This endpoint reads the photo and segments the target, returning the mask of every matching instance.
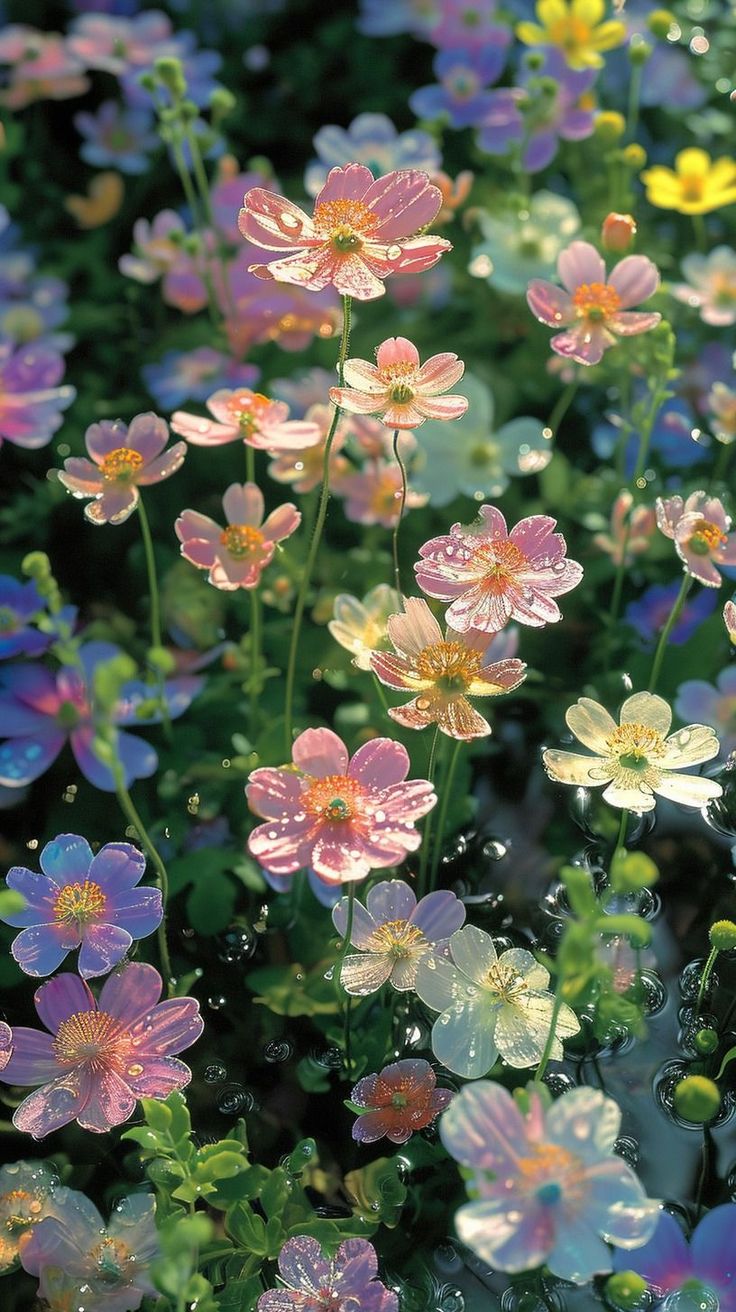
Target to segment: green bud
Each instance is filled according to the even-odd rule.
[[[544,56],[541,52],[535,51],[531,51],[525,55],[524,62],[530,71],[536,71],[543,67],[545,61]]]
[[[161,56],[154,61],[154,72],[175,98],[180,99],[186,94],[187,86],[183,66],[180,60],[172,56]]]
[[[134,678],[137,672],[136,664],[128,655],[122,654],[100,664],[95,670],[93,680],[94,698],[99,710],[112,709],[118,699],[122,685],[129,680]]]
[[[223,87],[219,87],[214,89],[210,96],[209,105],[214,121],[218,122],[233,112],[236,107],[237,103],[236,97],[227,89]]]
[[[255,156],[246,161],[245,170],[248,172],[254,172],[266,177],[271,177],[273,174],[273,168],[271,162],[264,156]]]
[[[642,852],[629,852],[625,849],[620,849],[611,867],[611,884],[614,891],[618,894],[626,894],[639,891],[645,888],[650,887],[657,881],[659,874],[657,867],[653,861]]]
[[[197,119],[199,115],[199,110],[196,104],[192,101],[187,99],[182,101],[179,106],[179,110],[180,116],[183,122],[190,123]]]
[[[153,696],[140,702],[136,708],[136,717],[141,720],[145,720],[158,714],[161,709],[160,699],[156,696]]]
[[[619,141],[626,130],[626,121],[623,115],[615,111],[603,111],[596,116],[594,131],[596,138],[606,145],[612,145]]]
[[[720,1091],[714,1081],[701,1075],[692,1075],[686,1077],[678,1083],[674,1091],[674,1109],[683,1118],[695,1124],[704,1124],[713,1119],[719,1110],[721,1103]]]
[[[632,143],[623,150],[623,160],[635,171],[641,169],[645,166],[647,159],[647,154],[643,147],[637,143]]]
[[[635,1271],[630,1270],[619,1272],[609,1278],[605,1285],[605,1296],[616,1307],[627,1311],[636,1309],[647,1289],[647,1282]]]
[[[182,249],[188,254],[195,256],[199,253],[201,246],[199,235],[194,232],[185,236],[181,243]]]
[[[713,1053],[717,1047],[719,1042],[718,1032],[710,1028],[703,1028],[696,1033],[694,1040],[694,1046],[701,1055],[709,1055]]]
[[[649,43],[639,36],[634,36],[630,42],[628,50],[630,62],[636,66],[640,66],[646,63],[653,53],[653,47]]]
[[[709,933],[709,940],[713,948],[721,952],[731,950],[736,947],[736,925],[733,921],[725,919],[714,923],[710,928]]]
[[[140,75],[137,80],[139,84],[142,88],[152,94],[157,88],[157,80],[149,71]]]
[[[147,662],[150,667],[163,675],[167,675],[172,674],[176,667],[176,663],[172,653],[165,648],[161,647],[151,647],[147,653]]]
[[[670,31],[677,26],[675,17],[669,10],[663,9],[658,9],[649,14],[647,21],[647,25],[651,33],[659,39],[666,39]]]
[[[33,551],[25,556],[21,565],[22,572],[38,582],[51,576],[51,567],[49,558],[46,553],[39,551]]]

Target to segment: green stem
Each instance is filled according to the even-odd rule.
[[[251,661],[250,682],[250,728],[251,740],[255,742],[260,716],[260,702],[261,684],[260,680],[262,635],[260,594],[257,586],[249,589],[250,617],[250,657]],[[255,449],[246,442],[246,478],[248,483],[255,484]]]
[[[392,540],[395,586],[400,598],[403,597],[401,585],[398,546],[400,525],[405,511],[407,488],[406,471],[400,454],[398,445],[400,430],[396,429],[393,435],[393,452],[400,471],[402,488],[399,512],[394,526]]]
[[[705,254],[708,250],[708,241],[706,225],[703,214],[693,214],[692,217],[694,233],[697,250],[701,253]]]
[[[220,314],[209,266],[206,245],[205,229],[202,220],[196,194],[186,160],[180,144],[175,132],[171,144],[177,171],[200,241],[202,266],[201,270],[207,293],[210,318],[215,329],[220,330]]]
[[[348,888],[348,898],[347,921],[340,966],[340,979],[342,984],[342,968],[350,947],[354,915],[355,893],[355,883],[351,882]],[[345,998],[344,1027],[344,1046],[347,1075],[350,1079],[351,1067],[351,1015],[352,997],[343,987]]]
[[[693,582],[693,577],[686,573],[683,577],[682,584],[661,634],[654,657],[648,691],[653,694],[656,687],[670,634],[680,614]]]
[[[168,996],[173,996],[175,984],[166,935],[166,910],[168,898],[168,878],[166,868],[162,859],[148,833],[124,783],[123,771],[117,760],[111,767],[115,781],[117,798],[122,811],[129,823],[136,831],[144,850],[156,872],[158,885],[162,895],[164,914],[157,932],[157,939],[160,961]]]
[[[434,817],[434,809],[426,815],[420,853],[420,860],[418,878],[418,889],[420,898],[424,895],[428,861],[432,838],[432,832]],[[430,748],[427,771],[427,779],[433,783],[436,757],[436,752],[439,734],[439,729],[437,725],[432,739]]]
[[[638,124],[639,109],[641,88],[644,64],[636,64],[632,66],[630,81],[627,116],[627,129],[632,142],[635,136]]]
[[[222,249],[226,239],[217,224],[212,206],[210,186],[196,135],[190,123],[187,123],[185,133],[191,156],[194,175],[201,200],[206,222],[218,239],[217,256],[221,268],[223,291],[228,303],[228,310],[231,318],[235,317],[236,309],[233,299],[230,283],[228,265]]]
[[[695,1021],[699,1017],[706,988],[716,960],[718,955],[718,948],[712,947],[703,970],[695,1006]]]
[[[339,406],[335,406],[332,422],[326,439],[323,460],[323,470],[320,497],[315,525],[296,601],[286,676],[284,709],[285,725],[285,743],[287,756],[291,755],[293,736],[293,708],[296,667],[301,629],[307,596],[326,518],[329,496],[330,455],[341,411]],[[344,366],[349,342],[351,321],[351,297],[343,296],[343,327],[338,362],[338,374],[340,387],[344,381]]]
[[[374,672],[373,677],[377,694],[383,709],[388,717],[389,707],[388,702],[382,685],[376,674]]]
[[[162,644],[161,613],[159,592],[156,572],[154,548],[148,517],[144,506],[143,499],[139,495],[138,512],[145,555],[150,604],[151,645],[155,648],[160,648]]]
[[[558,993],[556,993],[550,1022],[550,1026],[545,1045],[535,1077],[535,1083],[541,1083],[551,1054],[555,1038],[557,1022],[562,1004],[562,1000]]]
[[[726,481],[726,473],[731,456],[734,444],[732,443],[720,443],[720,448],[713,467],[712,478],[712,483],[714,484],[720,481]]]
[[[553,437],[556,437],[559,427],[571,404],[575,396],[579,386],[578,381],[572,381],[561,394],[556,403],[550,416],[547,427],[551,430]]]
[[[447,817],[456,768],[458,763],[463,741],[459,739],[455,742],[446,773],[442,783],[442,793],[434,837],[432,857],[428,888],[430,892],[434,889],[442,853]]]
[[[609,877],[618,859],[619,852],[625,849],[626,833],[629,815],[628,810],[624,808],[621,812],[619,826],[615,843],[612,853],[609,865]],[[606,906],[614,895],[611,886],[602,897],[602,905]]]

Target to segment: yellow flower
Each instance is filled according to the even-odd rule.
[[[726,156],[712,162],[710,155],[702,149],[694,147],[679,152],[675,158],[675,171],[660,165],[651,167],[640,175],[646,189],[647,200],[657,207],[676,210],[684,214],[705,214],[736,201],[736,161]]]
[[[519,39],[527,45],[549,45],[559,48],[572,69],[599,68],[604,62],[600,53],[620,45],[625,40],[626,30],[624,22],[614,20],[601,22],[605,11],[605,0],[538,0],[536,14],[541,26],[530,22],[520,22],[516,29]]]
[[[99,227],[107,223],[118,213],[124,199],[124,185],[122,177],[117,172],[107,171],[95,175],[90,184],[87,196],[79,195],[69,195],[64,202],[66,210],[73,215],[80,227],[89,228]]]

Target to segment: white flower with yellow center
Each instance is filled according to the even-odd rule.
[[[371,669],[370,658],[374,650],[388,648],[387,627],[389,616],[400,608],[400,599],[398,593],[386,584],[379,584],[368,592],[361,601],[349,594],[339,594],[334,601],[333,618],[327,626],[333,638],[353,655],[353,663],[358,669],[367,670]]]
[[[439,1061],[449,1070],[467,1079],[477,1079],[487,1074],[499,1056],[514,1069],[536,1066],[540,1062],[552,1022],[555,997],[548,991],[549,973],[527,950],[512,948],[498,955],[490,936],[475,926],[467,926],[453,933],[449,941],[449,956],[437,951],[422,958],[418,964],[415,989],[422,1002],[439,1013],[432,1032],[432,1050]],[[577,1033],[580,1027],[572,1008],[562,1003],[557,1019],[550,1057],[556,1061],[563,1058],[562,1040]]]
[[[618,726],[602,705],[589,698],[580,698],[566,713],[567,726],[583,744],[597,754],[590,756],[554,749],[546,749],[543,755],[546,772],[557,782],[586,787],[607,785],[602,798],[611,805],[638,813],[654,809],[657,795],[682,804],[700,808],[721,795],[722,787],[715,780],[679,772],[712,759],[719,754],[719,742],[713,728],[700,724],[693,724],[669,734],[673,711],[661,697],[643,691],[627,698],[622,707]]]

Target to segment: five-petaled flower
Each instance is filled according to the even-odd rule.
[[[38,1139],[73,1121],[94,1132],[104,1132],[130,1118],[140,1097],[161,1099],[190,1083],[191,1070],[174,1055],[196,1042],[204,1027],[194,998],[176,998],[161,1002],[162,980],[154,966],[132,962],[107,978],[97,1002],[87,984],[76,975],[59,974],[36,990],[35,1001],[39,1016],[49,1032],[19,1027],[13,1029],[14,1051],[1,1077],[10,1085],[39,1086],[19,1105],[12,1120],[16,1127]]]
[[[603,67],[602,53],[621,45],[626,37],[626,25],[618,19],[602,21],[605,11],[605,0],[538,0],[536,8],[537,24],[527,21],[520,22],[516,29],[518,38],[527,45],[553,46],[561,51],[570,67],[574,69],[590,68],[597,69]]]
[[[62,834],[43,847],[40,857],[42,875],[23,867],[11,867],[6,877],[7,885],[21,894],[26,904],[22,911],[0,914],[0,920],[22,930],[11,946],[12,955],[26,974],[37,976],[52,974],[70,952],[79,947],[79,972],[83,979],[105,974],[118,964],[135,940],[155,932],[163,917],[162,897],[159,889],[137,887],[145,871],[145,857],[129,843],[106,843],[95,856],[85,838],[72,834]]]
[[[368,893],[365,907],[355,900],[350,941],[360,952],[343,956],[340,969],[340,981],[347,994],[365,996],[377,991],[387,981],[398,991],[414,990],[419,962],[434,946],[442,947],[452,933],[465,922],[465,909],[461,901],[450,890],[438,890],[424,896],[418,903],[412,889],[403,880],[388,880],[375,885]],[[333,923],[340,934],[345,936],[349,919],[348,898],[342,898],[333,909]]]
[[[388,632],[395,652],[373,652],[370,662],[372,670],[385,685],[395,690],[411,690],[415,695],[405,706],[388,708],[390,717],[407,728],[420,729],[434,723],[446,735],[462,741],[491,734],[491,725],[471,704],[467,697],[489,697],[511,692],[524,681],[526,665],[518,659],[493,660],[491,649],[495,637],[492,633],[470,630],[462,634],[448,628],[445,634],[422,598],[405,598],[403,612],[388,617]]]
[[[498,955],[490,935],[471,924],[456,931],[449,940],[449,954],[440,948],[423,957],[417,969],[416,992],[425,1004],[440,1013],[432,1029],[432,1048],[436,1057],[451,1071],[468,1079],[478,1079],[489,1072],[499,1055],[513,1068],[533,1067],[540,1062],[553,1020],[555,1000],[548,988],[549,972],[525,949],[510,948]],[[564,1003],[559,1006],[550,1056],[561,1061],[563,1054],[562,1040],[576,1034],[581,1026],[571,1008]]]
[[[464,414],[468,406],[467,398],[459,395],[441,395],[462,378],[465,364],[453,353],[444,353],[433,356],[422,366],[417,348],[406,337],[387,338],[376,350],[376,365],[361,359],[350,359],[345,362],[343,373],[347,386],[330,388],[330,397],[334,404],[352,413],[377,415],[389,429],[414,429],[429,419],[453,420]]]
[[[52,1168],[43,1162],[16,1161],[0,1167],[0,1273],[5,1273],[17,1262],[21,1248],[27,1243],[32,1227],[38,1224],[51,1211],[53,1192],[58,1183],[58,1178]]]
[[[584,365],[597,365],[606,350],[615,345],[618,337],[637,335],[655,327],[662,317],[658,312],[637,312],[630,308],[654,295],[659,285],[659,273],[652,261],[641,255],[631,255],[618,262],[608,277],[603,258],[589,242],[574,241],[559,255],[557,269],[563,290],[547,280],[535,279],[530,282],[527,292],[529,306],[536,318],[549,327],[565,329],[550,340],[552,349],[558,354]]]
[[[674,541],[675,548],[685,567],[685,571],[707,587],[720,587],[722,579],[719,567],[736,566],[736,533],[730,533],[731,521],[720,499],[700,490],[693,492],[684,502],[682,497],[658,498],[655,504],[658,527],[663,534]]]
[[[324,1257],[319,1242],[311,1236],[299,1235],[287,1239],[278,1257],[279,1274],[284,1287],[264,1292],[258,1299],[257,1312],[322,1312],[346,1312],[355,1308],[365,1312],[398,1312],[398,1296],[377,1279],[377,1260],[375,1250],[367,1240],[356,1238],[343,1241],[331,1261]]]
[[[648,1242],[633,1253],[615,1251],[613,1261],[615,1271],[633,1270],[643,1277],[658,1300],[669,1294],[676,1296],[671,1308],[711,1309],[717,1312],[736,1312],[736,1283],[733,1258],[733,1240],[736,1224],[736,1205],[729,1203],[712,1208],[697,1224],[688,1243],[674,1217],[664,1210],[660,1213],[656,1229]]]
[[[262,768],[252,771],[245,793],[252,811],[267,821],[252,831],[248,844],[251,854],[274,874],[290,874],[309,866],[328,884],[364,879],[372,869],[394,866],[420,846],[421,836],[413,825],[434,806],[437,798],[429,781],[422,779],[406,780],[410,764],[408,753],[402,744],[387,738],[375,738],[360,747],[351,760],[340,737],[327,728],[307,729],[293,741],[293,765],[280,769]]]
[[[247,388],[229,389],[218,389],[205,402],[212,416],[211,420],[182,411],[175,411],[170,421],[173,431],[187,440],[190,444],[209,447],[222,445],[239,440],[256,449],[264,449],[271,452],[286,452],[306,449],[318,443],[321,435],[319,427],[315,422],[303,420],[295,421],[289,420],[289,408],[286,403],[272,400]]]
[[[105,420],[91,425],[86,431],[85,440],[90,459],[75,456],[66,459],[58,478],[76,498],[94,498],[85,509],[87,519],[96,524],[120,524],[129,518],[139,503],[139,487],[158,483],[174,474],[182,466],[187,450],[185,442],[176,443],[165,451],[169,435],[167,421],[151,412],[135,415],[129,427],[119,420],[113,421]]]
[[[582,565],[565,557],[566,545],[564,537],[554,531],[557,522],[548,516],[534,515],[520,521],[509,533],[504,516],[494,506],[482,505],[479,511],[479,519],[471,526],[453,525],[449,534],[432,539],[420,548],[420,561],[414,566],[418,584],[427,595],[451,603],[445,617],[447,624],[460,634],[474,628],[488,634],[498,632],[512,619],[529,626],[539,627],[562,618],[554,598],[571,590],[581,581]]]
[[[661,165],[652,166],[641,174],[648,201],[659,208],[672,209],[684,214],[704,214],[734,203],[736,199],[736,161],[726,156],[713,161],[708,153],[697,147],[690,147],[676,154],[674,170]]]
[[[442,195],[422,170],[397,170],[378,179],[362,164],[333,168],[316,199],[312,218],[284,197],[258,187],[246,192],[238,223],[242,236],[257,246],[282,253],[282,257],[264,265],[249,266],[258,277],[290,283],[315,291],[332,284],[341,294],[361,300],[374,299],[384,293],[384,279],[392,274],[417,273],[432,267],[451,246],[447,240],[429,235],[413,235],[431,223],[441,209]]]
[[[584,696],[567,710],[565,718],[569,728],[581,743],[596,754],[592,756],[547,748],[543,754],[545,769],[556,782],[582,787],[605,787],[602,799],[611,805],[638,813],[653,810],[657,795],[681,804],[700,808],[722,794],[722,787],[716,780],[680,772],[715,758],[719,752],[718,738],[711,726],[693,724],[669,734],[672,717],[671,709],[662,698],[646,691],[628,697],[622,705],[618,726],[604,706]]]
[[[476,1198],[455,1214],[458,1237],[493,1268],[513,1274],[545,1264],[552,1274],[580,1285],[613,1268],[608,1242],[627,1249],[644,1245],[653,1233],[659,1213],[659,1202],[648,1199],[632,1168],[613,1152],[620,1129],[621,1113],[616,1103],[598,1090],[585,1086],[562,1094],[545,1113],[539,1094],[531,1093],[528,1115],[523,1115],[510,1093],[498,1083],[485,1081],[462,1089],[441,1119],[440,1134],[448,1153],[473,1173],[471,1182]]]
[[[349,1100],[357,1107],[366,1108],[358,1116],[352,1128],[352,1136],[357,1142],[369,1144],[385,1138],[396,1144],[406,1143],[414,1132],[429,1126],[449,1104],[454,1096],[450,1089],[437,1089],[435,1072],[426,1060],[411,1058],[397,1061],[361,1079],[352,1090]]]
[[[277,544],[295,532],[301,521],[301,514],[293,503],[284,503],[264,518],[264,499],[261,491],[255,483],[235,484],[228,488],[221,502],[228,525],[224,528],[209,517],[190,509],[185,510],[175,522],[175,531],[181,543],[181,554],[198,568],[209,570],[208,582],[219,589],[229,591],[257,586],[263,571],[273,557]]]

